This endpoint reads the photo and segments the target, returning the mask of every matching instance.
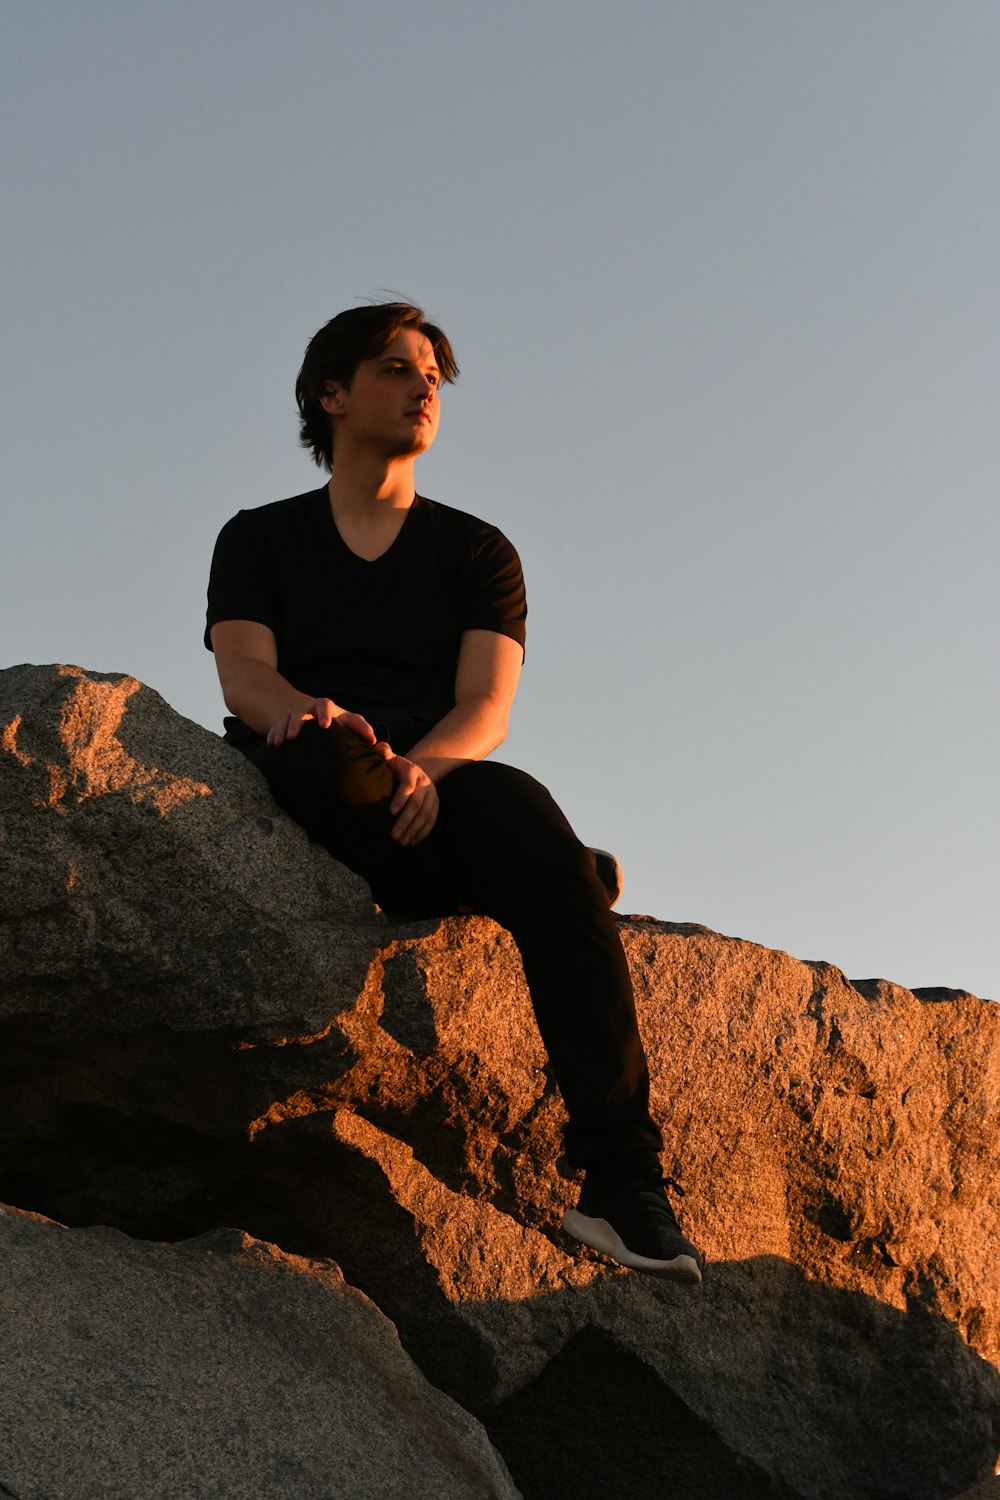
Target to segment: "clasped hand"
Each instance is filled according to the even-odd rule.
[[[390,804],[390,812],[397,817],[390,834],[403,848],[420,842],[432,831],[437,818],[439,803],[435,785],[419,764],[393,752],[388,742],[377,740],[374,729],[362,715],[340,709],[331,699],[304,700],[278,717],[271,725],[267,734],[267,745],[278,746],[297,737],[303,723],[313,721],[323,730],[336,723],[358,735],[386,760],[398,783]]]

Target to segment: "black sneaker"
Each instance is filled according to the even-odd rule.
[[[686,1285],[700,1285],[702,1256],[682,1234],[666,1195],[663,1178],[657,1167],[612,1183],[602,1181],[592,1184],[586,1180],[577,1207],[564,1214],[563,1227],[576,1240],[602,1253],[621,1265]]]

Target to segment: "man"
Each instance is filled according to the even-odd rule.
[[[327,323],[309,343],[296,388],[303,443],[331,476],[324,488],[236,515],[220,533],[212,566],[206,641],[214,651],[228,709],[227,737],[263,771],[277,800],[320,844],[366,879],[382,908],[423,916],[471,910],[488,914],[511,932],[520,950],[538,1025],[568,1111],[566,1155],[586,1175],[578,1204],[563,1220],[570,1235],[622,1264],[680,1282],[700,1282],[700,1255],[681,1234],[666,1197],[659,1162],[661,1136],[648,1110],[649,1080],[625,958],[592,852],[581,844],[545,788],[519,770],[485,759],[503,740],[523,658],[525,599],[518,555],[497,528],[416,494],[413,466],[438,433],[441,385],[459,374],[448,339],[416,306],[391,302],[348,310]]]

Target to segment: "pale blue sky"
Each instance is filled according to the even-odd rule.
[[[794,0],[591,3],[357,3],[10,0],[1,33],[6,534],[0,589],[2,662],[61,660],[142,677],[183,714],[216,728],[222,711],[211,657],[200,646],[207,566],[216,531],[233,512],[322,482],[296,443],[292,387],[306,339],[336,310],[385,289],[415,298],[450,331],[464,374],[445,397],[441,436],[419,472],[421,491],[497,522],[520,548],[529,585],[529,654],[506,756],[548,782],[587,841],[617,848],[627,868],[624,909],[695,922],[868,976],[1000,995],[997,632],[998,491],[1000,7],[987,0]]]

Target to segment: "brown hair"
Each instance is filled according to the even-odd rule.
[[[421,308],[406,302],[388,302],[367,305],[342,312],[325,324],[310,340],[296,381],[295,392],[300,415],[300,443],[311,452],[317,465],[332,470],[333,454],[333,436],[329,417],[319,401],[329,382],[334,381],[349,388],[359,363],[377,357],[403,329],[414,328],[425,336],[431,343],[442,380],[452,384],[460,373],[450,344],[441,329],[426,320]]]

